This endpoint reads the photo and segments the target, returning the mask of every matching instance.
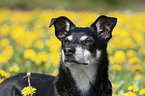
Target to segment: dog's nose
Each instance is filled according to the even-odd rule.
[[[75,49],[72,47],[68,47],[64,49],[64,53],[66,56],[70,56],[73,55],[74,51],[75,53]]]

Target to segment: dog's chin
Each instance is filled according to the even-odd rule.
[[[66,60],[64,61],[65,65],[69,66],[80,65],[88,66],[90,64],[88,63],[84,63],[73,60]]]

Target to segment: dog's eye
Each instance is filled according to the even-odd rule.
[[[65,39],[64,42],[65,44],[69,44],[71,41],[67,39]]]
[[[86,39],[87,40],[83,40],[82,43],[85,44],[91,44],[92,42],[92,40]]]

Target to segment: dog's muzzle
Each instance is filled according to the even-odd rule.
[[[75,60],[65,60],[65,62],[64,60],[65,64],[71,64],[84,65],[88,65],[88,63],[82,63]]]
[[[82,51],[83,50],[77,50],[72,46],[70,46],[65,48],[62,50],[62,52],[63,56],[62,54],[63,62],[67,65],[89,65],[89,63],[85,61],[85,57],[84,59],[85,56],[81,55],[84,54]],[[81,56],[80,58],[79,56],[79,54]],[[82,53],[80,54],[80,53],[81,51]],[[78,56],[76,56],[77,54]]]
[[[66,56],[72,56],[75,52],[75,48],[71,47],[66,47],[64,50],[65,57]]]

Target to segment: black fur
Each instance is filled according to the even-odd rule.
[[[34,96],[112,96],[112,89],[111,84],[108,78],[108,66],[109,64],[106,47],[107,49],[107,43],[112,36],[111,33],[115,25],[116,25],[117,19],[112,17],[101,16],[89,27],[81,28],[77,27],[67,18],[63,16],[61,17],[55,18],[51,20],[50,26],[50,28],[53,24],[55,28],[55,34],[58,39],[62,42],[62,50],[65,50],[66,59],[74,59],[74,57],[75,49],[72,49],[76,46],[83,46],[81,47],[90,51],[93,58],[94,57],[96,56],[96,49],[101,50],[101,55],[100,57],[95,64],[96,64],[97,68],[96,69],[94,78],[94,82],[89,82],[91,87],[90,88],[87,93],[88,94],[83,94],[78,88],[74,79],[71,73],[71,71],[69,67],[65,65],[65,64],[61,57],[58,75],[55,77],[47,75],[41,74],[32,73],[31,76],[31,85],[37,89],[36,94],[35,92]],[[22,96],[21,91],[25,86],[28,86],[28,83],[27,78],[23,78],[26,74],[27,73],[22,73],[15,76],[8,78],[3,82],[0,85],[0,96],[13,96],[13,91],[16,95],[14,96]],[[90,38],[89,39],[88,41],[80,42],[78,38],[82,35],[86,35]],[[72,34],[76,37],[71,42],[65,39],[68,36]],[[77,61],[78,67],[80,64],[81,67],[81,63],[79,64]]]

